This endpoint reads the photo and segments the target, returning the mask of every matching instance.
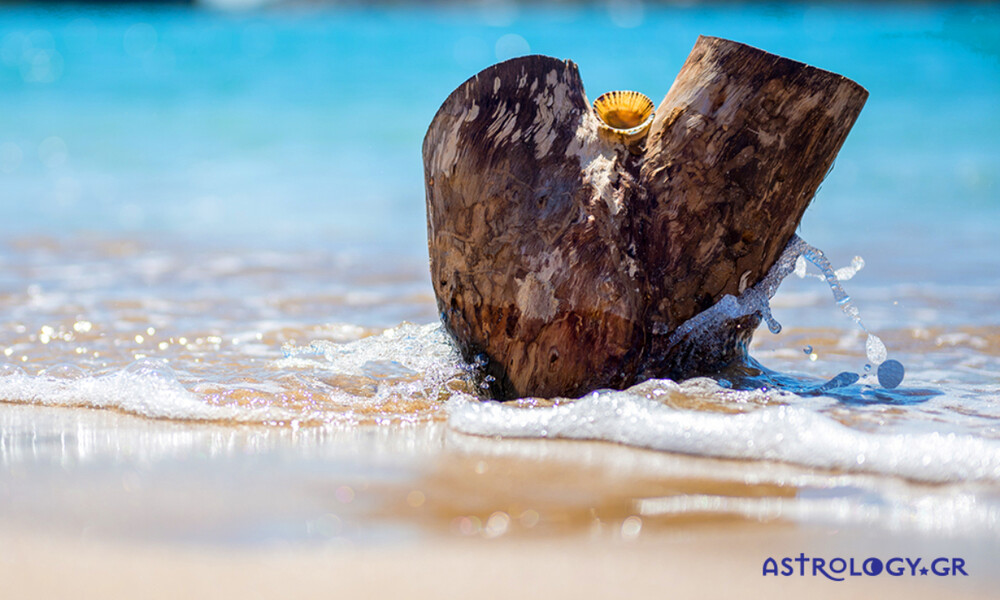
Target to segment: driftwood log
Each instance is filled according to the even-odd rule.
[[[788,242],[864,104],[868,93],[850,79],[728,40],[701,36],[660,106],[644,141],[628,146],[603,134],[574,63],[543,56],[526,56],[491,66],[464,83],[449,96],[433,119],[423,144],[431,274],[442,320],[466,359],[479,365],[490,397],[578,396],[597,388],[623,388],[650,377],[681,378],[717,368],[740,353],[759,321],[757,315],[728,324],[724,347],[705,352],[671,341],[671,332],[727,294],[736,295],[761,280]]]

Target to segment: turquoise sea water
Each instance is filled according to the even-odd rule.
[[[637,89],[656,99],[662,98],[699,33],[727,37],[844,74],[871,90],[870,100],[802,227],[802,236],[821,247],[866,250],[889,239],[897,257],[934,253],[931,269],[954,255],[928,245],[959,243],[967,260],[956,266],[963,274],[989,251],[1000,208],[997,176],[1000,171],[1000,12],[996,7],[950,5],[649,7],[639,11],[613,11],[600,6],[558,9],[311,10],[229,13],[184,9],[3,8],[0,18],[0,177],[0,228],[9,233],[85,231],[384,243],[387,237],[404,244],[406,252],[423,252],[420,140],[432,116],[446,95],[467,77],[498,60],[530,51],[577,61],[591,97],[612,89]]]
[[[145,417],[267,424],[278,429],[275,454],[301,443],[321,453],[323,429],[298,439],[285,428],[435,422],[418,436],[422,450],[440,451],[442,433],[603,439],[670,452],[751,459],[762,474],[779,462],[875,475],[846,483],[803,476],[799,484],[837,498],[847,484],[852,522],[869,523],[880,509],[922,530],[1000,531],[1000,236],[1000,8],[986,5],[727,5],[609,10],[603,6],[338,10],[306,8],[241,13],[185,8],[0,7],[0,360],[0,395],[5,402],[0,454],[6,477],[26,464],[77,464],[99,455],[115,469],[136,449],[155,441],[155,462],[208,452],[196,439],[125,423],[130,435],[115,436],[115,425],[67,425],[73,414],[33,419],[31,404],[108,408]],[[862,385],[851,389],[855,401],[754,390],[732,391],[708,381],[654,383],[556,408],[525,409],[469,402],[462,369],[439,330],[427,269],[421,148],[423,133],[441,102],[459,83],[495,61],[530,52],[577,61],[590,98],[612,89],[634,89],[662,99],[699,34],[727,37],[843,74],[869,89],[870,99],[798,231],[840,268],[861,254],[867,266],[846,284],[866,323],[908,369],[902,390],[932,390],[912,403],[868,401]],[[824,283],[789,277],[772,306],[785,331],[776,336],[760,331],[753,353],[762,363],[783,373],[825,381],[842,371],[865,372],[865,336],[835,305]],[[893,488],[896,477],[954,484],[926,510],[924,491]],[[20,484],[26,507],[47,488]],[[240,429],[240,443],[252,448],[259,433]],[[212,446],[212,457],[235,451],[223,441]],[[950,492],[975,501],[959,507]],[[821,518],[839,522],[835,506]]]

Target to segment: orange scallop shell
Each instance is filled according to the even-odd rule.
[[[593,106],[599,119],[601,128],[607,132],[627,143],[633,142],[645,137],[653,120],[655,107],[652,101],[645,95],[635,91],[613,91],[603,94],[594,101]]]

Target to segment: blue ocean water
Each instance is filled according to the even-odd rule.
[[[929,267],[935,280],[957,281],[997,266],[994,228],[1000,221],[1000,12],[996,6],[949,4],[742,5],[728,4],[689,7],[595,6],[536,9],[506,5],[492,8],[277,9],[244,13],[185,8],[1,7],[0,12],[0,231],[9,234],[96,232],[270,241],[396,244],[400,252],[419,256],[425,248],[420,140],[440,102],[463,80],[498,60],[525,53],[544,53],[578,62],[591,99],[610,89],[635,89],[662,99],[699,33],[727,37],[846,75],[870,89],[870,100],[803,223],[800,234],[815,245],[836,251],[889,253],[890,265],[869,261],[871,270],[910,279]]]

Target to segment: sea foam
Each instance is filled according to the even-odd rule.
[[[449,426],[461,432],[476,435],[527,438],[535,437],[609,441],[656,450],[725,458],[781,461],[814,467],[902,476],[909,479],[933,482],[980,480],[1000,480],[1000,442],[970,435],[938,432],[875,433],[847,427],[830,417],[807,408],[788,405],[770,406],[735,414],[678,409],[628,391],[600,391],[568,404],[545,408],[525,408],[477,401],[469,397],[454,397],[447,406]],[[680,384],[682,393],[693,385],[687,382]],[[701,380],[694,385],[705,386]]]
[[[7,366],[0,374],[0,397],[7,401],[22,402],[51,406],[71,406],[118,410],[143,417],[183,420],[197,420],[251,422],[280,419],[292,414],[275,407],[257,408],[213,405],[205,402],[182,385],[164,361],[153,359],[141,359],[119,371],[89,376],[78,369],[56,368],[32,377],[19,368]]]

